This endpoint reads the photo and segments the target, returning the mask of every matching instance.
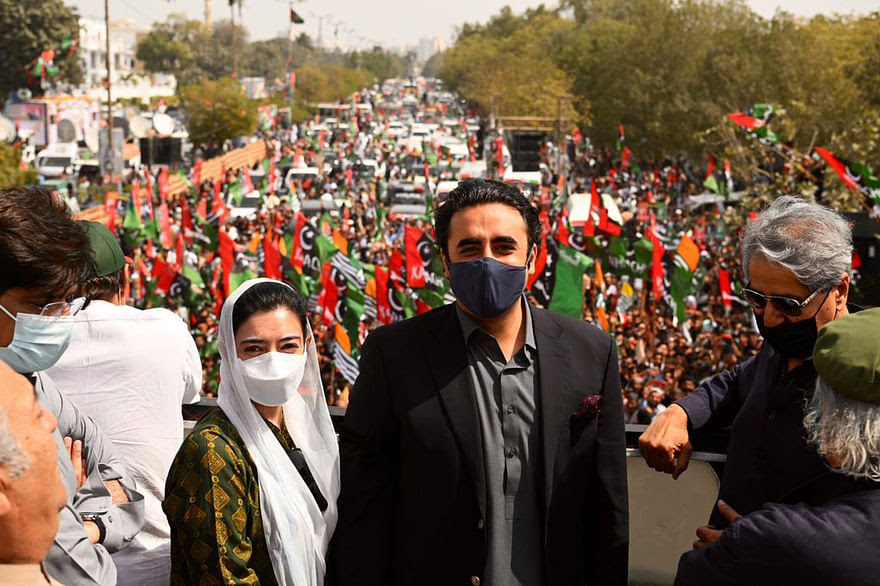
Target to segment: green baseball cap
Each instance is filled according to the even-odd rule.
[[[118,241],[108,229],[102,223],[83,220],[79,222],[89,237],[95,260],[94,266],[98,277],[106,276],[120,271],[125,265],[126,259]]]
[[[835,392],[860,401],[880,405],[880,307],[856,312],[830,322],[820,330],[813,354],[814,365],[819,375]]]

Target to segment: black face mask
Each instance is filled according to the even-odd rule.
[[[810,318],[792,323],[786,323],[772,328],[765,326],[762,315],[755,313],[755,317],[759,331],[766,342],[778,353],[787,359],[806,359],[812,356],[813,351],[818,335],[816,316],[827,298],[827,293],[818,309]]]

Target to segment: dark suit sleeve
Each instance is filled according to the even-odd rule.
[[[748,583],[741,580],[743,566],[739,552],[740,537],[733,524],[714,544],[696,550],[688,551],[681,556],[674,584],[678,586],[731,586]]]
[[[395,522],[393,509],[396,461],[395,426],[379,341],[381,331],[376,331],[366,340],[360,361],[360,373],[353,389],[340,436],[341,468],[341,491],[338,499],[339,517],[331,547],[331,568],[327,580],[342,586],[355,585],[360,586],[385,585],[391,583],[391,532]]]
[[[616,346],[610,338],[602,392],[604,399],[602,409],[599,414],[594,468],[592,472],[591,491],[593,501],[586,503],[586,530],[589,536],[584,558],[587,562],[586,572],[588,584],[615,585],[625,585],[627,581],[628,553],[628,507],[625,431]]]
[[[731,424],[742,403],[742,399],[740,391],[740,382],[744,369],[754,368],[756,357],[753,356],[731,369],[718,374],[702,384],[690,395],[675,402],[688,413],[688,422],[691,429],[699,429],[709,424],[716,426],[727,426]]]

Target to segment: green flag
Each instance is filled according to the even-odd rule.
[[[319,232],[316,237],[314,244],[317,255],[321,264],[322,265],[331,259],[339,251],[333,242],[332,239],[325,234]]]
[[[229,194],[231,194],[236,204],[236,205],[240,205],[242,200],[242,191],[243,187],[240,178],[236,178],[234,182],[230,183],[228,188]]]
[[[292,268],[283,272],[286,279],[306,300],[314,290],[315,285],[314,280],[307,276],[298,272]]]
[[[556,263],[554,284],[551,299],[547,309],[578,318],[582,317],[584,299],[583,276],[586,270],[594,264],[593,260],[582,253],[568,246],[559,245],[559,253]]]
[[[670,282],[669,293],[674,302],[676,315],[679,322],[683,322],[686,318],[685,301],[688,295],[693,294],[693,279],[694,275],[689,269],[685,261],[676,254],[673,269],[670,276]]]
[[[709,175],[703,183],[703,186],[717,194],[721,192],[717,181],[714,175]]]
[[[123,222],[123,228],[126,230],[135,230],[139,232],[144,228],[137,212],[132,205],[126,212]]]
[[[240,285],[249,280],[258,277],[253,271],[247,268],[239,272],[232,272],[229,276],[229,292],[230,294],[237,289]]]
[[[205,283],[197,269],[189,265],[184,264],[180,271],[181,275],[190,281],[192,288],[205,289]]]

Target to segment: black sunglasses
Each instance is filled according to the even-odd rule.
[[[779,311],[789,316],[794,317],[800,316],[803,310],[823,289],[817,289],[805,299],[802,301],[790,297],[782,296],[766,295],[747,287],[741,290],[749,302],[757,309],[764,309],[769,301]]]

